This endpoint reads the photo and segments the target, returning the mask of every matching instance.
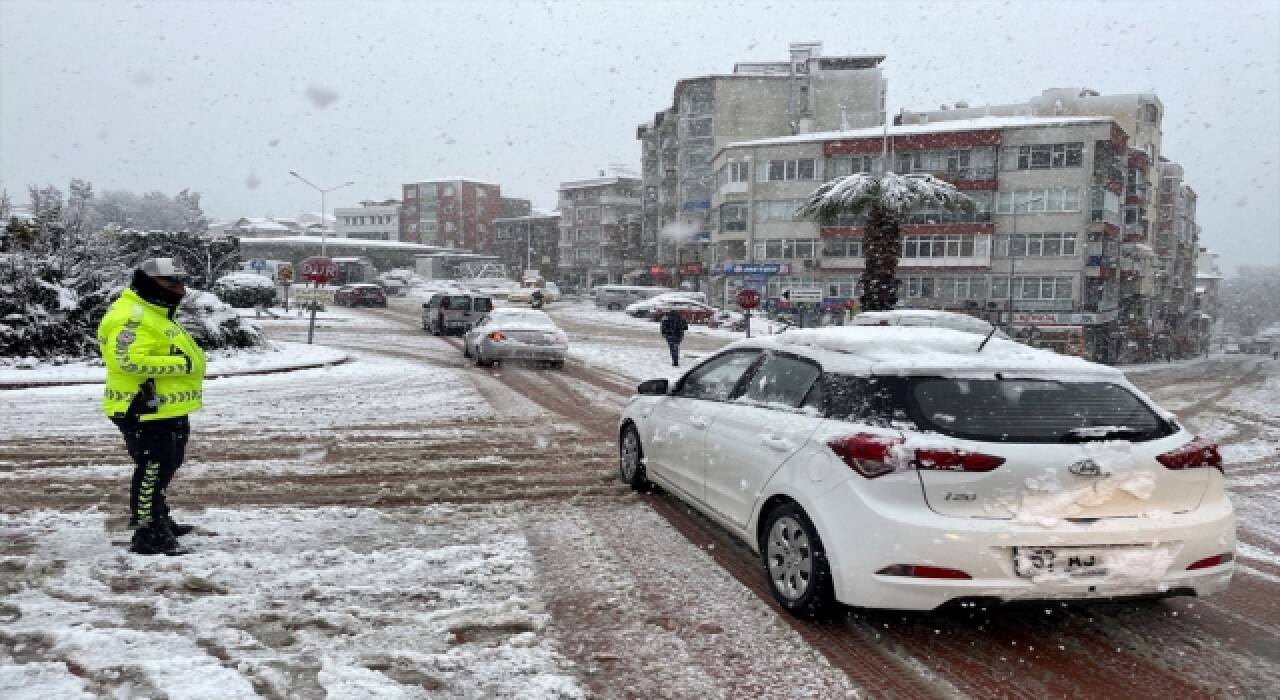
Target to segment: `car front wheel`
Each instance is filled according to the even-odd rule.
[[[623,481],[636,491],[644,491],[648,489],[649,485],[646,475],[643,452],[638,433],[634,425],[629,424],[624,428],[619,444],[620,474]]]
[[[786,503],[775,508],[768,514],[761,549],[762,557],[773,595],[780,605],[793,615],[809,619],[823,617],[834,609],[834,596],[830,571],[821,541],[813,524],[800,506],[794,503]]]

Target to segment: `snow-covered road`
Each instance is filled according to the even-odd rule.
[[[0,697],[494,697],[570,697],[1265,696],[1280,686],[1280,519],[1273,510],[1280,460],[1280,366],[1255,358],[1227,356],[1133,377],[1195,429],[1222,442],[1240,522],[1240,568],[1230,592],[1209,600],[1010,607],[916,614],[857,611],[829,624],[798,623],[776,610],[750,552],[719,529],[662,494],[634,495],[615,479],[613,432],[617,414],[635,379],[674,375],[654,324],[564,304],[551,311],[572,334],[573,360],[564,372],[469,368],[454,341],[426,336],[408,304],[350,315],[321,326],[316,340],[350,352],[356,361],[339,367],[209,382],[206,409],[195,417],[191,453],[171,492],[179,514],[200,525],[188,557],[154,559],[127,555],[123,505],[129,468],[114,430],[97,414],[98,386],[0,391]],[[702,355],[730,340],[726,332],[691,334],[685,350]],[[263,324],[270,337],[294,341],[306,331],[295,319]]]

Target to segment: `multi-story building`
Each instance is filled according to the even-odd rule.
[[[641,180],[637,178],[614,176],[561,183],[559,190],[560,233],[558,266],[560,279],[573,286],[588,287],[598,284],[623,282],[623,274],[645,263],[641,258]]]
[[[1129,152],[1125,170],[1124,217],[1120,267],[1120,327],[1127,338],[1123,360],[1142,360],[1171,353],[1174,331],[1167,327],[1171,298],[1185,296],[1185,288],[1178,290],[1167,287],[1179,277],[1163,272],[1165,268],[1176,267],[1184,270],[1195,262],[1161,260],[1156,252],[1162,248],[1168,252],[1166,258],[1177,253],[1176,247],[1160,246],[1157,241],[1161,236],[1155,189],[1161,182],[1163,168],[1162,131],[1164,105],[1154,93],[1104,95],[1088,88],[1056,88],[1042,91],[1041,95],[1021,103],[972,107],[960,102],[953,107],[921,112],[904,111],[894,119],[897,124],[927,124],[989,116],[1107,116],[1113,118],[1129,137]]]
[[[489,250],[493,239],[492,222],[501,215],[501,194],[499,185],[464,177],[450,177],[434,180],[403,184],[400,212],[399,236],[402,241],[453,248],[463,248],[486,254]]]
[[[1158,206],[1153,244],[1158,267],[1156,271],[1157,291],[1153,316],[1157,354],[1174,357],[1186,357],[1198,352],[1196,336],[1200,329],[1195,308],[1196,260],[1199,249],[1199,227],[1196,221],[1197,194],[1183,182],[1184,171],[1181,165],[1162,158],[1159,164]]]
[[[714,221],[710,211],[711,194],[715,186],[711,158],[727,143],[817,131],[863,127],[884,124],[886,83],[880,67],[884,55],[823,56],[821,42],[791,44],[789,60],[774,62],[744,62],[735,64],[732,74],[703,76],[677,81],[672,106],[656,114],[653,120],[638,127],[637,138],[642,144],[642,175],[644,187],[643,257],[680,277],[677,263],[690,272],[706,266]]]
[[[532,210],[531,201],[527,199],[510,197],[501,197],[500,202],[500,218],[510,218],[528,216],[532,215]]]
[[[334,212],[336,233],[338,237],[371,240],[394,241],[399,239],[399,218],[400,204],[398,200],[391,199],[382,201],[363,200],[360,207],[336,208]]]
[[[495,238],[493,252],[507,268],[508,272],[519,274],[524,270],[535,269],[547,280],[556,280],[559,274],[560,232],[560,214],[538,214],[532,215],[494,219]]]
[[[1196,258],[1196,279],[1195,300],[1198,346],[1196,351],[1207,353],[1213,329],[1219,318],[1219,310],[1221,290],[1221,283],[1224,277],[1218,265],[1218,254],[1201,247]]]
[[[1118,352],[1119,267],[1128,136],[1111,117],[994,117],[914,125],[807,134],[729,144],[713,157],[718,185],[711,201],[717,219],[713,250],[715,267],[726,273],[725,300],[740,286],[762,286],[774,299],[788,289],[805,298],[822,298],[828,307],[841,307],[859,296],[856,289],[863,265],[861,219],[852,218],[824,226],[796,219],[795,210],[824,180],[856,172],[881,172],[884,157],[890,158],[890,170],[902,173],[931,173],[952,183],[973,201],[974,212],[914,211],[901,223],[900,298],[909,307],[957,310],[980,316],[1063,351],[1111,360]],[[776,265],[780,273],[756,280],[731,273],[743,262]]]

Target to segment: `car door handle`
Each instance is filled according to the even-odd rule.
[[[709,423],[709,422],[704,416],[690,416],[689,423],[694,427],[698,429],[706,429]]]
[[[761,438],[761,443],[765,446],[771,449],[781,451],[791,450],[792,446],[792,443],[784,439],[773,436],[765,436]]]

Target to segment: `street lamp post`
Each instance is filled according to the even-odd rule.
[[[1024,212],[1031,204],[1044,201],[1044,197],[1033,198],[1021,203],[1017,202],[1016,189],[1012,196],[1012,232],[1007,247],[1007,252],[1010,258],[1010,272],[1008,286],[1008,300],[1009,320],[1007,328],[1011,337],[1013,333],[1013,321],[1014,317],[1013,294],[1016,266],[1016,259],[1013,248],[1013,239],[1017,236],[1018,208],[1020,204],[1024,206]],[[1024,244],[1024,255],[1027,248]]]
[[[340,185],[328,188],[321,188],[308,180],[295,171],[291,170],[290,174],[319,192],[321,197],[320,221],[322,242],[320,257],[327,257],[327,223],[325,211],[325,198],[328,193],[354,184],[354,181],[348,181]]]

